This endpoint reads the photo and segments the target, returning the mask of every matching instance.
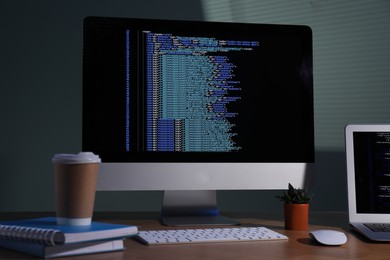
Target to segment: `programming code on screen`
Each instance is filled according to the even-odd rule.
[[[304,26],[293,26],[227,23],[130,19],[102,19],[91,17],[84,23],[83,78],[83,147],[100,155],[105,161],[180,162],[290,162],[313,161],[314,140],[312,58],[311,30]]]
[[[249,52],[259,47],[259,42],[253,41],[236,41],[202,37],[188,37],[163,33],[144,32],[145,45],[146,85],[146,151],[206,152],[229,152],[239,150],[240,146],[231,138],[237,134],[234,130],[234,125],[229,119],[238,116],[238,112],[227,109],[228,104],[241,99],[240,82],[234,74],[235,64],[230,61],[226,54],[230,52]]]
[[[357,182],[356,186],[357,202],[357,212],[362,213],[390,213],[390,133],[386,132],[355,132],[354,137],[355,169]]]

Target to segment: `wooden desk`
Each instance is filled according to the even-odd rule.
[[[267,227],[289,236],[289,241],[273,241],[222,243],[151,246],[146,246],[131,239],[125,239],[126,250],[118,252],[69,257],[63,259],[93,260],[108,259],[201,259],[321,259],[390,259],[390,243],[373,243],[350,231],[347,224],[347,215],[343,213],[331,213],[311,213],[309,230],[322,229],[332,229],[347,232],[348,242],[341,246],[323,246],[313,243],[309,236],[307,231],[294,231],[284,230],[283,223],[283,217],[279,214],[241,214],[239,218],[243,225],[258,225]],[[167,227],[160,225],[156,214],[114,213],[109,214],[97,213],[95,219],[110,222],[138,225],[140,230],[147,229],[162,229]],[[31,259],[25,255],[0,248],[0,259]],[[2,219],[46,216],[46,213],[21,214],[2,214]],[[237,217],[237,215],[230,214],[230,216]]]

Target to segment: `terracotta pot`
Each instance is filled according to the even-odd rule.
[[[308,220],[309,204],[284,204],[284,213],[285,225],[285,229],[294,230],[307,230],[308,228]]]

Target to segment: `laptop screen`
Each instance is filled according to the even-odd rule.
[[[390,131],[381,131],[369,132],[363,131],[361,132],[357,131],[353,133],[353,150],[355,174],[356,204],[356,213],[376,213],[381,214],[390,213]]]

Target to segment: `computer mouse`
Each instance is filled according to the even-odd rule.
[[[334,246],[337,245],[341,245],[347,242],[347,238],[345,234],[342,232],[334,230],[317,230],[309,232],[309,235],[316,241],[321,244],[326,245]]]

